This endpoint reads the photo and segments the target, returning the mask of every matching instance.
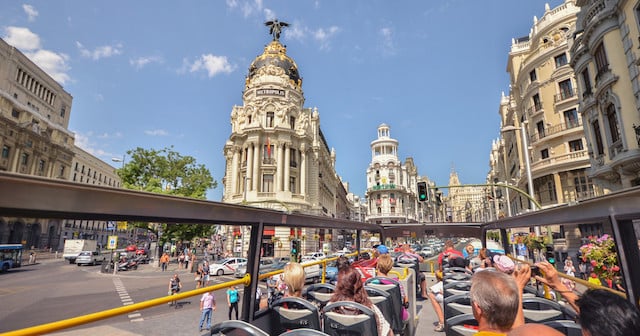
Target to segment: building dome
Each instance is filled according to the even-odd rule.
[[[300,84],[300,77],[296,63],[290,57],[286,55],[286,47],[282,45],[279,41],[275,40],[266,45],[263,53],[254,59],[249,68],[248,80],[251,81],[258,73],[260,69],[272,65],[281,68],[288,77],[296,84]]]

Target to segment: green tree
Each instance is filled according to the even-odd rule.
[[[117,172],[122,181],[124,188],[199,199],[205,199],[207,190],[217,188],[217,183],[213,178],[209,170],[203,164],[197,164],[195,158],[188,156],[182,156],[171,147],[160,150],[149,149],[137,148],[126,152],[130,160]],[[196,237],[203,237],[212,234],[214,226],[197,224],[175,224],[134,222],[129,225],[148,230],[158,236],[158,230],[162,230],[162,240],[158,243],[163,244],[172,238],[180,241],[185,240],[191,240]]]

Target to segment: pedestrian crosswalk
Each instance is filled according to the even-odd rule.
[[[125,287],[120,278],[113,278],[113,282],[117,292],[123,305],[125,306],[134,304],[134,302],[128,293]],[[131,322],[140,322],[145,321],[140,311],[135,311],[127,315]]]

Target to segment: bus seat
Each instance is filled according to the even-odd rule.
[[[279,335],[280,336],[302,336],[309,335],[314,336],[312,335],[323,336],[327,336],[329,335],[323,332],[315,329],[303,328],[299,328],[301,329],[296,329],[285,332]]]
[[[389,322],[394,333],[401,333],[404,328],[404,324],[402,320],[402,309],[403,301],[399,282],[393,279],[385,277],[376,277],[365,280],[365,288],[368,287],[373,288],[387,292],[392,305],[394,314],[392,319]],[[385,284],[380,281],[386,281],[389,284]]]
[[[237,335],[260,336],[269,336],[269,334],[261,330],[253,325],[248,323],[241,320],[228,320],[216,324],[212,326],[210,333],[211,336],[224,334],[227,335]]]
[[[445,321],[451,317],[462,314],[471,313],[471,302],[469,293],[462,294],[454,295],[445,298],[444,303],[444,313]]]
[[[581,336],[583,335],[581,326],[577,323],[573,321],[567,320],[556,320],[554,321],[549,321],[542,324],[544,324],[563,333],[564,335],[571,336]]]
[[[323,320],[324,332],[331,336],[349,335],[352,336],[368,335],[377,336],[378,334],[377,325],[374,312],[367,307],[358,303],[351,301],[337,301],[326,305],[323,309]],[[345,311],[356,313],[354,315],[345,313]]]
[[[477,333],[478,322],[474,318],[473,314],[461,314],[463,315],[458,315],[445,320],[446,332],[446,336],[469,336],[473,335]]]
[[[468,270],[467,268],[459,267],[444,267],[443,265],[443,272],[444,276],[454,273],[465,273],[471,275],[473,274],[472,271]]]
[[[528,323],[542,323],[555,320],[566,320],[576,316],[572,316],[569,309],[562,307],[559,303],[544,298],[536,297],[523,297],[523,301],[522,303],[525,320]]]
[[[445,284],[444,284],[443,288],[444,292],[444,298],[454,295],[464,294],[469,292],[471,285],[471,281],[463,281],[459,282],[453,282]]]
[[[319,283],[317,284],[313,284],[307,287],[303,292],[302,297],[309,301],[318,304],[320,311],[324,305],[329,301],[335,289],[335,285]]]
[[[319,330],[321,328],[318,308],[312,303],[301,298],[293,297],[285,297],[274,302],[271,308],[272,314],[273,331],[278,334],[290,329],[307,328],[315,329]]]
[[[471,279],[472,275],[468,273],[456,272],[452,273],[450,273],[444,276],[443,281],[446,284],[450,282],[464,281],[468,281]]]
[[[389,322],[394,333],[401,333],[403,329],[404,325],[401,314],[402,314],[402,311],[395,311],[391,298],[389,293],[383,290],[366,285],[365,289],[369,297],[373,304],[375,304],[382,313],[386,320]]]

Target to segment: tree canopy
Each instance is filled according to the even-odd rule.
[[[205,199],[207,190],[217,188],[217,183],[213,178],[209,170],[203,164],[197,164],[195,158],[188,156],[183,156],[171,147],[159,150],[151,149],[137,148],[126,152],[129,159],[123,167],[117,170],[122,181],[124,188],[144,191],[200,199]],[[130,223],[130,225],[149,230],[158,236],[159,230],[163,233],[161,244],[173,238],[177,240],[190,240],[196,237],[206,237],[213,233],[213,226],[197,224],[177,224],[149,223]]]

